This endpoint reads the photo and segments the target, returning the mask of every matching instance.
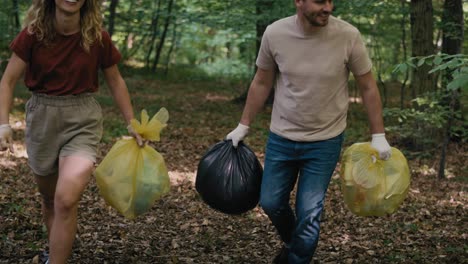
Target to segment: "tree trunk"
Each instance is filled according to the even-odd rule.
[[[433,25],[433,11],[432,0],[411,0],[411,16],[412,50],[412,57],[426,56],[434,54],[433,35],[434,26]],[[435,76],[428,73],[431,68],[429,65],[423,65],[413,70],[413,74],[411,84],[413,98],[430,91],[433,91],[435,87]]]
[[[407,61],[407,54],[406,33],[406,28],[407,16],[403,15],[400,26],[402,31],[401,44],[403,51],[403,61]],[[400,90],[400,109],[403,109],[404,107],[405,98],[406,86],[409,76],[409,72],[408,69],[405,73],[405,77],[404,80],[401,85]],[[402,11],[405,15],[407,13],[403,11],[406,9],[406,0],[401,0],[401,5]]]
[[[19,11],[18,0],[12,0],[14,16],[15,26],[17,31],[19,31],[21,27],[20,22],[19,15]]]
[[[231,42],[226,42],[225,45],[226,51],[225,55],[226,59],[231,59],[232,55],[232,52],[233,46]]]
[[[116,14],[116,10],[118,3],[119,0],[111,0],[109,11],[110,12],[109,16],[108,29],[107,29],[110,36],[112,37],[112,36],[114,32],[115,18]]]
[[[164,74],[166,76],[168,75],[169,67],[171,59],[171,56],[176,45],[177,41],[177,24],[175,21],[173,24],[172,36],[171,45],[167,54],[165,71]]]
[[[172,14],[172,8],[174,0],[169,0],[168,7],[167,16],[165,20],[165,23],[161,38],[158,44],[158,45],[155,58],[153,62],[152,69],[153,72],[156,72],[158,62],[161,54],[162,48],[164,46],[165,38],[167,34],[168,26],[169,28],[170,21]]]
[[[273,6],[274,1],[272,0],[257,0],[256,3],[256,13],[257,17],[256,28],[256,53],[258,54],[259,49],[261,44],[261,40],[264,32],[265,31],[267,26],[275,20],[273,19],[269,19],[265,18],[265,14],[274,7]]]
[[[135,36],[133,32],[132,33],[133,28],[131,25],[131,23],[126,23],[125,27],[122,31],[122,33],[125,33],[125,37],[122,42],[123,45],[122,46],[121,50],[120,50],[123,56],[126,57],[129,55],[129,50],[131,50],[134,46],[134,38]],[[124,11],[124,12],[128,12],[128,10],[133,10],[134,5],[134,1],[131,1],[129,7],[129,9]]]
[[[266,15],[273,7],[274,0],[256,0],[256,14],[257,18],[256,27],[256,54],[258,54],[260,48],[262,37],[268,25],[272,23],[276,18],[273,18]],[[244,103],[247,97],[249,87],[248,86],[244,93],[239,97],[233,100],[236,102],[240,102]],[[267,100],[266,104],[272,104],[274,97],[274,89],[271,89],[271,92]],[[258,69],[255,62],[254,63],[253,72],[253,77]]]
[[[463,8],[461,0],[446,0],[444,4],[444,10],[442,18],[443,32],[442,52],[451,55],[462,53],[462,42],[464,38],[464,31]],[[450,133],[454,122],[456,118],[454,113],[460,110],[460,90],[452,91],[446,90],[447,95],[445,96],[449,98],[449,106],[450,112],[445,130],[446,131],[444,137],[440,161],[439,162],[439,168],[438,175],[439,179],[445,178],[445,170],[446,154],[451,135]],[[449,71],[442,77],[445,79],[442,83],[446,83],[450,82],[451,75]],[[463,115],[459,118],[462,120],[464,119]]]
[[[382,106],[385,107],[387,106],[387,100],[388,96],[387,87],[384,80],[383,81],[382,70],[382,59],[380,49],[381,48],[377,47],[373,50],[375,50],[375,62],[377,70],[377,79],[382,89],[382,93],[381,91],[382,97]]]
[[[157,9],[153,15],[150,29],[151,35],[151,39],[149,45],[149,51],[147,52],[146,59],[146,64],[149,69],[149,67],[151,54],[152,54],[155,43],[156,37],[158,33],[158,25],[160,8],[161,4],[161,0],[158,0]]]
[[[444,4],[444,10],[442,19],[443,29],[443,33],[442,52],[448,54],[457,54],[462,53],[462,45],[464,37],[464,30],[463,9],[462,0],[446,0]]]
[[[451,131],[452,125],[454,121],[454,115],[457,102],[458,104],[459,98],[458,91],[451,91],[450,93],[451,95],[449,105],[449,115],[445,131],[441,153],[441,155],[439,163],[438,178],[440,179],[444,179],[445,177],[445,172],[446,154],[449,142],[450,142]]]

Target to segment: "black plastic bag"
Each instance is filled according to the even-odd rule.
[[[206,204],[217,210],[227,214],[240,214],[248,211],[254,208],[258,203],[259,199],[263,168],[252,150],[242,142],[239,142],[237,149],[234,147],[231,140],[224,140],[213,145],[204,155],[199,162],[196,179],[196,189]]]

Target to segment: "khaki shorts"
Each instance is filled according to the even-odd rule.
[[[26,105],[26,143],[28,158],[28,163],[32,170],[37,175],[50,175],[58,172],[58,163],[59,157],[70,156],[82,156],[96,163],[97,146],[101,139],[102,135],[102,111],[100,106],[91,94],[63,96],[52,96],[34,93]]]

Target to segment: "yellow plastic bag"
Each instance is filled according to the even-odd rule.
[[[386,161],[378,159],[378,152],[368,143],[356,143],[349,147],[344,153],[342,160],[340,177],[341,179],[341,189],[344,196],[345,205],[355,214],[361,216],[381,216],[387,214],[392,214],[400,205],[406,197],[410,183],[410,173],[406,158],[398,149],[392,147],[392,154],[390,159]]]
[[[170,183],[166,166],[162,155],[150,146],[139,147],[135,139],[121,139],[116,143],[95,170],[96,180],[100,193],[107,202],[127,218],[132,219],[150,209],[156,200],[169,191]],[[160,141],[160,131],[165,127],[169,117],[168,112],[165,108],[161,108],[159,112],[150,120],[146,110],[143,110],[141,114],[141,123],[134,119],[130,121],[132,128],[141,135],[145,140]]]

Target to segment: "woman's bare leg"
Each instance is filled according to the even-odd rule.
[[[54,217],[54,200],[55,192],[58,176],[58,174],[50,174],[52,175],[43,176],[35,175],[35,180],[42,198],[42,214],[43,220],[47,230],[47,238],[50,239],[50,232],[52,224]]]
[[[77,228],[77,218],[78,204],[82,194],[90,180],[93,168],[93,162],[83,157],[75,156],[69,156],[65,157],[61,157],[59,161],[59,174],[55,193],[54,204],[54,214],[53,221],[50,233],[49,243],[50,253],[50,264],[56,264],[66,263],[69,256],[70,256]]]

